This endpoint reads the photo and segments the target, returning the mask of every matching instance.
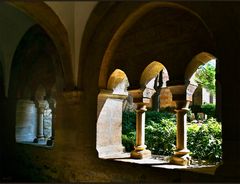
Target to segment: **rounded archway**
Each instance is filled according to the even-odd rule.
[[[185,72],[185,79],[186,81],[191,79],[193,75],[197,70],[199,67],[199,66],[203,65],[212,60],[216,60],[216,57],[211,54],[207,52],[202,52],[193,57],[189,64],[187,66]]]
[[[56,14],[46,3],[42,2],[27,2],[29,3],[22,2],[12,1],[7,3],[12,6],[13,6],[21,11],[22,11],[29,16],[39,24],[44,29],[51,39],[56,47],[57,50],[59,54],[60,59],[59,62],[61,66],[63,72],[64,80],[64,84],[65,88],[73,89],[74,86],[73,77],[71,57],[70,46],[67,32],[64,26],[59,18]]]
[[[19,44],[15,52],[12,63],[9,90],[9,98],[13,99],[13,104],[11,104],[11,108],[12,118],[11,123],[15,125],[15,136],[17,142],[32,143],[32,142],[50,146],[53,146],[53,134],[52,130],[54,113],[56,106],[55,96],[52,92],[52,88],[56,87],[58,92],[62,92],[65,84],[64,81],[64,77],[58,51],[53,42],[44,29],[39,25],[34,25],[26,32]]]
[[[151,60],[157,60],[161,59],[160,56],[169,62],[163,64],[169,69],[169,71],[173,82],[185,81],[183,72],[185,66],[192,56],[199,52],[199,50],[212,50],[213,48],[211,34],[203,21],[197,14],[182,6],[174,3],[154,2],[150,2],[142,5],[130,14],[128,16],[119,27],[111,39],[105,51],[102,62],[99,79],[99,87],[104,89],[107,84],[107,79],[109,75],[113,70],[112,68],[116,68],[125,69],[133,88],[137,88],[136,81],[141,70],[142,70],[147,66],[146,61]],[[181,55],[179,54],[171,54],[177,49],[189,50],[186,52],[182,51]],[[181,17],[187,20],[186,24],[182,23],[179,26],[179,18]],[[191,38],[187,36],[190,32],[195,34]],[[170,18],[162,18],[165,17],[169,17],[168,14],[175,15]],[[181,64],[173,66],[174,63],[181,62]],[[152,18],[154,17],[159,17],[158,21]],[[148,29],[147,36],[143,36]],[[166,35],[172,35],[167,39]],[[189,22],[193,25],[195,26],[189,26]],[[163,46],[166,50],[162,50]]]

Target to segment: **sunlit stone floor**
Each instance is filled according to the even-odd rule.
[[[121,162],[135,163],[136,164],[148,165],[151,167],[159,168],[174,169],[180,169],[203,173],[214,175],[217,165],[209,164],[199,164],[197,161],[193,160],[191,165],[187,166],[174,165],[169,163],[169,157],[165,156],[153,155],[152,158],[136,159],[134,159],[130,158],[130,153],[121,153],[123,154],[118,154],[107,156],[106,156],[102,159],[108,159]]]

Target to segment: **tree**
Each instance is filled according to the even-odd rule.
[[[197,83],[199,85],[202,87],[206,88],[212,95],[215,95],[216,88],[215,85],[215,64],[214,64],[211,62],[208,63],[204,65],[200,66],[195,75],[195,79],[194,79]]]

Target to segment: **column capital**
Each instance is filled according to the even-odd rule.
[[[176,105],[176,107],[175,111],[178,112],[183,111],[187,111],[185,112],[189,111],[189,108],[188,108],[190,104],[190,101],[184,100],[180,101],[175,101]]]
[[[137,112],[142,113],[147,111],[146,104],[144,103],[136,103],[137,106],[136,111]]]
[[[129,90],[129,96],[130,94],[133,98],[133,102],[136,103],[143,103],[147,104],[151,102],[150,101],[152,96],[155,92],[155,90],[151,88],[143,88],[145,89],[141,89]]]
[[[102,97],[106,98],[119,99],[125,99],[129,96],[128,95],[127,93],[119,94],[121,93],[117,94],[115,94],[114,95],[113,90],[103,89],[101,89],[99,95]]]
[[[37,108],[40,113],[44,113],[44,111],[48,106],[48,102],[45,100],[37,100],[36,99],[35,104]]]
[[[183,101],[187,100],[188,101],[192,101],[192,96],[197,87],[197,85],[190,83],[187,84],[171,86],[167,87],[169,88],[171,92],[173,97],[173,101]]]

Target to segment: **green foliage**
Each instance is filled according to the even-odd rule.
[[[125,150],[128,152],[132,151],[134,148],[134,146],[136,138],[136,116],[135,112],[129,111],[124,111],[122,115],[122,143],[125,147]]]
[[[197,113],[202,113],[206,114],[208,118],[212,118],[210,117],[216,118],[216,106],[215,104],[207,103],[209,104],[204,104],[200,106],[201,105],[194,105],[190,106],[190,108],[191,112],[195,114],[196,117]]]
[[[190,124],[188,127],[188,147],[191,151],[191,157],[198,159],[203,159],[212,162],[220,161],[222,157],[222,149],[221,145],[222,141],[221,130],[221,124],[213,118],[209,118],[205,123],[201,125],[195,124]],[[176,122],[175,115],[169,112],[165,112],[147,111],[146,115],[145,138],[147,147],[152,151],[152,154],[165,155],[170,155],[172,154],[176,144]],[[135,112],[124,111],[123,114],[123,121],[122,142],[125,147],[127,152],[133,151],[134,147],[136,136]]]
[[[208,118],[212,117],[216,118],[216,108],[215,104],[207,103],[209,104],[203,104],[201,107],[203,113],[204,113],[205,115],[206,113]]]
[[[146,144],[149,150],[151,150],[153,154],[162,155],[168,155],[172,153],[175,148],[176,140],[176,128],[175,123],[168,119],[162,119],[160,122],[156,123],[154,121],[150,121],[148,122],[148,126],[146,126],[145,131]]]
[[[124,145],[125,149],[126,152],[130,152],[135,149],[134,148],[134,147],[136,139],[136,132],[130,132],[126,135],[122,134],[122,144]]]
[[[122,114],[122,134],[128,135],[131,132],[135,132],[136,130],[136,113],[131,111],[124,111]]]
[[[213,95],[214,95],[216,90],[215,85],[215,65],[211,64],[212,63],[207,63],[207,64],[200,66],[195,76],[195,80],[198,84],[199,85],[205,88]]]
[[[203,160],[207,160],[211,162],[221,161],[222,157],[222,149],[221,142],[222,144],[221,131],[221,124],[214,119],[215,118],[209,118],[205,123],[201,125],[195,124],[191,124],[188,128],[188,149],[191,150],[192,154],[191,154],[194,158]]]
[[[176,117],[175,114],[174,114],[170,112],[166,112],[160,111],[162,112],[152,111],[147,111],[146,114],[146,126],[147,126],[153,122],[151,121],[158,123],[159,123],[163,120],[168,119],[170,121],[176,122],[175,121]]]
[[[174,122],[175,124],[175,116],[173,113],[167,112],[147,111],[146,114],[146,126],[145,124],[146,130],[145,128],[146,134],[146,142],[150,150],[150,146],[151,147],[154,154],[163,154],[169,153],[169,151],[174,144],[172,143],[176,140],[169,137],[174,136],[175,136],[175,132],[170,132],[168,131],[172,131],[171,127],[175,127]],[[132,151],[135,143],[136,135],[136,113],[131,111],[125,111],[123,112],[123,116],[122,125],[123,123],[122,132],[122,142],[125,147],[126,151]],[[162,140],[162,135],[166,135],[168,137],[165,140],[164,144],[162,144],[163,138]],[[157,151],[154,151],[155,147],[157,147]],[[163,149],[164,146],[167,149]],[[153,144],[156,143],[156,145]],[[159,123],[154,123],[157,122]],[[151,136],[154,135],[156,136]]]
[[[201,105],[191,105],[190,108],[192,112],[193,113],[197,113],[202,112],[202,110]]]

